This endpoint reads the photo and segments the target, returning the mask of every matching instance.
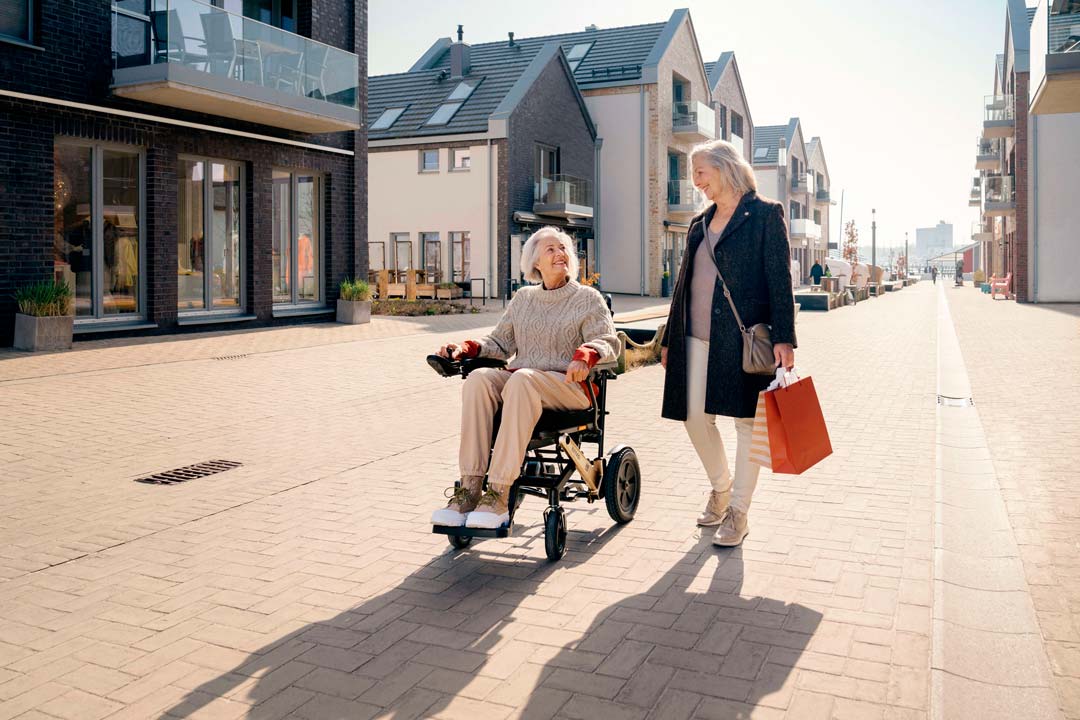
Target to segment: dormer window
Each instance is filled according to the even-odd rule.
[[[439,106],[425,124],[430,125],[444,125],[448,123],[473,92],[478,85],[480,81],[463,81],[457,85],[443,104]]]
[[[397,107],[384,110],[377,120],[371,125],[370,130],[384,130],[390,128],[404,112],[407,107]]]
[[[567,54],[567,58],[571,71],[575,71],[591,48],[594,43],[585,43],[575,44]]]

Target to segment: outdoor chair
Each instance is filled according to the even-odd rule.
[[[209,12],[204,12],[200,16],[204,31],[208,61],[208,69],[212,74],[225,76],[240,80],[259,83],[263,82],[263,62],[260,44],[254,41],[233,37],[232,17],[222,11],[208,8]],[[248,66],[255,67],[257,78],[249,77]]]
[[[1002,294],[1007,299],[1014,299],[1011,287],[1011,283],[1012,273],[1010,272],[1002,279],[992,275],[990,279],[990,290],[991,298],[996,299],[997,294]]]
[[[189,50],[189,40],[199,44],[203,39],[184,35],[179,14],[175,8],[167,11],[151,11],[150,15],[153,37],[154,63],[175,62],[205,70],[208,59],[206,53]]]

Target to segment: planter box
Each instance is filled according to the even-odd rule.
[[[15,326],[14,347],[21,350],[36,351],[45,351],[66,350],[72,347],[73,328],[74,316],[35,317],[17,313]]]
[[[450,300],[462,298],[464,292],[458,287],[453,288],[436,288],[436,299]]]
[[[371,300],[359,301],[349,301],[338,298],[336,308],[336,318],[337,322],[347,324],[362,324],[370,322],[371,310]]]

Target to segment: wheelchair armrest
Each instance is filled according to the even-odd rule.
[[[602,378],[613,379],[616,375],[618,364],[616,360],[608,363],[599,363],[590,369],[589,380],[595,380]]]
[[[494,358],[478,357],[473,358],[467,358],[460,361],[461,374],[463,378],[473,371],[482,368],[505,368],[506,361]]]
[[[486,367],[502,368],[506,365],[505,361],[493,358],[468,358],[460,360],[453,360],[434,354],[426,356],[426,361],[438,374],[444,377],[454,377],[460,375],[464,378],[471,372],[479,368]]]

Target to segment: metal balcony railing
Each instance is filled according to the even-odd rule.
[[[176,63],[210,75],[239,81],[301,97],[317,99],[350,108],[358,108],[358,57],[354,54],[214,6],[200,0],[151,0],[148,17],[114,12],[113,55],[115,68],[127,68],[164,63]]]
[[[985,97],[984,105],[985,109],[984,122],[1014,121],[1014,108],[1012,95],[990,95]]]
[[[592,182],[586,179],[565,174],[557,174],[549,178],[543,178],[538,182],[534,183],[534,202],[543,205],[575,205],[592,208],[593,204]]]

